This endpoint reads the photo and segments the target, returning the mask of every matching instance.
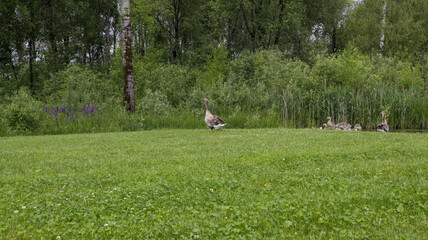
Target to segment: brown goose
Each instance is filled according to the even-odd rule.
[[[331,130],[335,130],[336,128],[335,124],[331,121],[331,117],[326,118],[328,119],[327,126],[328,127],[324,129]]]
[[[204,98],[204,100],[206,107],[205,122],[207,125],[211,130],[215,129],[217,130],[221,130],[221,126],[222,127],[228,124],[225,122],[217,116],[211,114],[210,110],[209,109],[208,99],[206,98]]]
[[[361,125],[357,123],[358,124],[355,124],[354,128],[351,130],[356,131],[361,131],[362,130],[362,126]]]
[[[381,112],[382,116],[382,121],[381,123],[377,125],[376,130],[379,132],[388,132],[389,130],[389,126],[387,125],[386,116],[386,115],[384,111]]]
[[[336,128],[337,129],[338,129],[346,131],[350,131],[352,127],[352,125],[348,123],[344,122],[342,122],[340,123],[335,126]]]

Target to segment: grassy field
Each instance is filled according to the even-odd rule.
[[[428,134],[355,132],[279,129],[229,129],[218,132],[199,130],[164,130],[116,133],[0,138],[0,239],[24,238],[47,239],[196,239],[428,239]]]

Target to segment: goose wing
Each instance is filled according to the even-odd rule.
[[[389,130],[389,128],[387,124],[381,123],[382,124],[378,124],[376,128],[378,130],[376,131],[381,131],[388,132]]]
[[[210,122],[211,122],[213,126],[218,125],[226,125],[227,123],[225,122],[217,116],[213,116]]]

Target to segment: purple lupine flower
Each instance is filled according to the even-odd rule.
[[[91,107],[90,105],[88,109],[88,105],[86,105],[87,111],[86,111],[88,115],[88,117],[91,117]]]
[[[71,122],[71,115],[72,114],[68,113],[68,121]]]
[[[44,104],[44,112],[47,112],[47,106],[48,105]]]
[[[59,110],[58,104],[56,108],[56,114]]]
[[[88,111],[88,105],[86,103],[85,113],[89,112]]]

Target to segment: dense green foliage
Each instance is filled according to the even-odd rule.
[[[354,132],[275,129],[252,130],[211,131],[205,130],[160,130],[126,133],[81,134],[60,136],[12,137],[0,138],[0,229],[0,238],[60,238],[99,239],[105,238],[136,239],[205,239],[232,238],[237,239],[423,239],[428,235],[427,207],[428,201],[428,134]]]
[[[213,0],[134,0],[131,6],[131,16],[133,35],[136,113],[132,116],[127,115],[120,106],[122,91],[122,61],[120,48],[118,0],[91,1],[87,0],[26,1],[9,0],[0,2],[0,135],[87,132],[114,131],[161,128],[201,128],[204,109],[202,98],[207,97],[211,100],[213,111],[235,128],[258,127],[305,127],[320,126],[330,115],[335,122],[346,121],[352,124],[361,123],[365,129],[373,129],[380,120],[380,111],[386,111],[391,128],[428,128],[428,3],[424,0],[401,1],[391,0],[366,0],[362,1],[336,0],[311,1],[307,0],[239,1]],[[13,99],[18,99],[17,92],[22,86],[28,88],[34,104],[44,103],[48,106],[68,106],[75,110],[92,104],[105,110],[95,120],[83,118],[73,124],[64,116],[64,121],[47,117],[37,124],[24,131],[20,130],[22,123],[14,123],[9,113]],[[380,52],[379,45],[381,34],[385,34],[385,47]],[[382,6],[386,7],[384,24]]]
[[[46,98],[47,102],[50,102],[62,105],[79,106],[90,103],[99,105],[103,103],[112,96],[120,96],[118,89],[114,89],[112,84],[107,77],[104,77],[99,74],[84,67],[73,65],[68,68],[55,74],[44,83],[43,94]]]
[[[159,63],[146,64],[144,60],[137,60],[135,64],[135,77],[146,81],[136,81],[136,112],[132,115],[126,114],[120,106],[120,81],[113,81],[84,67],[74,65],[52,76],[45,85],[44,92],[49,106],[70,106],[77,110],[87,104],[93,104],[104,109],[94,119],[82,118],[77,122],[67,121],[67,116],[60,118],[45,118],[42,124],[32,128],[31,134],[118,131],[160,128],[203,128],[204,106],[202,100],[205,96],[210,99],[213,112],[219,115],[234,128],[271,127],[308,127],[321,126],[329,115],[336,122],[345,121],[353,124],[359,123],[366,129],[373,129],[381,121],[379,112],[386,111],[389,125],[392,129],[415,128],[426,128],[428,124],[428,102],[426,70],[421,67],[413,66],[407,62],[385,57],[370,58],[353,49],[346,50],[339,56],[318,57],[311,66],[303,61],[287,59],[281,51],[258,51],[254,53],[246,52],[233,60],[229,60],[222,56],[222,51],[215,52],[207,67],[201,70],[184,66]],[[10,131],[18,126],[7,125],[12,121],[5,120],[0,123],[2,135],[7,135],[26,132]],[[111,77],[115,78],[120,72],[112,71]],[[33,100],[34,104],[21,103],[30,106],[36,106],[37,100]],[[119,61],[118,57],[112,61]]]
[[[13,96],[10,100],[11,103],[3,110],[4,117],[2,123],[2,128],[0,132],[4,134],[7,132],[10,134],[17,133],[31,133],[36,130],[40,127],[40,123],[43,117],[42,113],[42,104],[33,98],[29,92],[29,90],[23,87],[13,95]]]

